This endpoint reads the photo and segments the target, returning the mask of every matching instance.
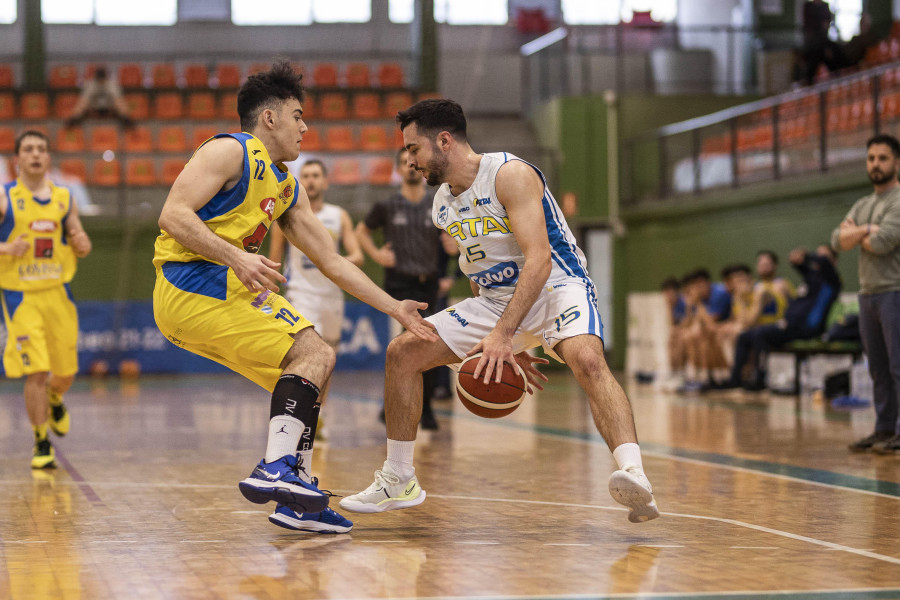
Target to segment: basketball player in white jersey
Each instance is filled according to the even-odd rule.
[[[611,497],[629,508],[631,522],[648,521],[660,515],[644,472],[630,402],[605,363],[601,323],[594,286],[587,273],[586,261],[538,169],[508,153],[476,154],[467,142],[465,117],[460,105],[450,100],[425,100],[398,114],[410,165],[423,172],[429,185],[440,186],[434,198],[433,221],[455,239],[460,251],[460,268],[469,277],[474,296],[426,319],[434,325],[441,341],[425,343],[407,332],[394,339],[387,349],[385,395],[388,458],[367,490],[341,500],[341,506],[350,511],[371,513],[416,506],[427,496],[418,483],[413,464],[416,427],[421,408],[422,371],[441,365],[457,363],[466,357],[482,351],[474,376],[499,381],[503,369],[521,366],[531,384],[540,387],[536,378],[544,378],[524,351],[537,346],[569,366],[589,400],[596,427],[606,441],[619,467],[608,480]]]
[[[281,230],[275,225],[270,232],[271,238],[270,260],[285,263],[284,275],[287,279],[285,295],[289,302],[314,324],[315,329],[326,343],[336,350],[339,346],[344,312],[344,293],[337,285],[324,275],[302,251],[287,242]],[[354,232],[352,220],[346,210],[336,205],[325,202],[325,193],[328,189],[327,168],[319,159],[311,159],[304,162],[299,171],[299,181],[307,193],[312,210],[331,235],[337,252],[343,247],[345,258],[357,266],[362,266],[365,259]],[[320,394],[320,405],[324,406],[330,384],[330,378]],[[320,439],[324,438],[323,422],[320,418],[315,433]],[[286,250],[286,260],[282,261]]]

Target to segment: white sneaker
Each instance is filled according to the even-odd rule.
[[[653,497],[652,488],[646,476],[641,468],[636,466],[630,466],[624,469],[613,472],[609,480],[609,491],[614,500],[630,509],[629,520],[634,523],[644,522],[657,518],[660,513]]]
[[[374,513],[411,507],[421,504],[426,499],[426,493],[420,486],[415,475],[403,482],[393,472],[386,470],[375,470],[375,482],[363,491],[355,495],[341,499],[340,506],[349,511],[363,513]]]

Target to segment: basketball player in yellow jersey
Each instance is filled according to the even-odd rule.
[[[0,294],[8,341],[2,358],[7,377],[26,377],[24,393],[27,412],[34,431],[35,445],[31,464],[33,468],[55,467],[53,449],[48,437],[48,427],[61,436],[68,432],[71,421],[61,397],[70,387],[77,371],[77,314],[68,285],[76,271],[76,257],[84,257],[91,251],[91,243],[81,224],[75,204],[68,189],[54,185],[47,176],[50,165],[49,140],[42,132],[25,131],[17,139],[14,147],[18,169],[18,179],[0,188]]]
[[[275,291],[286,280],[277,270],[280,265],[257,253],[269,228],[276,219],[287,240],[301,250],[326,275],[346,291],[395,318],[424,340],[438,340],[431,327],[419,316],[420,302],[394,300],[338,253],[330,235],[313,212],[305,191],[281,163],[297,159],[306,126],[302,118],[303,87],[289,62],[277,62],[269,71],[250,76],[237,94],[242,133],[217,135],[199,148],[174,183],[158,221],[162,231],[155,244],[156,285],[154,291],[154,314],[160,330],[172,343],[229,367],[272,392],[268,441],[264,458],[238,487],[246,498],[254,503],[279,502],[272,522],[291,529],[339,533],[349,531],[353,523],[327,509],[328,495],[318,490],[316,479],[309,476],[320,389],[327,381],[335,362],[335,351],[318,336],[311,323]]]

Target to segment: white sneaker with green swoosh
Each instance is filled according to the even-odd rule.
[[[426,493],[420,486],[415,476],[403,482],[397,475],[386,469],[380,470],[375,470],[375,482],[358,494],[344,498],[340,503],[341,507],[349,511],[363,513],[374,513],[411,507],[422,503],[426,497]]]

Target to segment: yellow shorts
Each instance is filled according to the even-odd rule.
[[[78,331],[78,315],[67,284],[39,291],[21,291],[2,290],[2,301],[3,315],[7,329],[7,341],[3,357],[3,364],[7,377],[14,378],[41,372],[50,372],[59,376],[68,376],[76,374],[78,370],[77,341]]]
[[[229,268],[203,261],[185,263],[169,262],[158,268],[153,297],[154,316],[160,331],[175,345],[215,361],[246,377],[271,392],[282,373],[281,362],[295,341],[291,335],[313,325],[279,295],[272,292],[250,293]]]

